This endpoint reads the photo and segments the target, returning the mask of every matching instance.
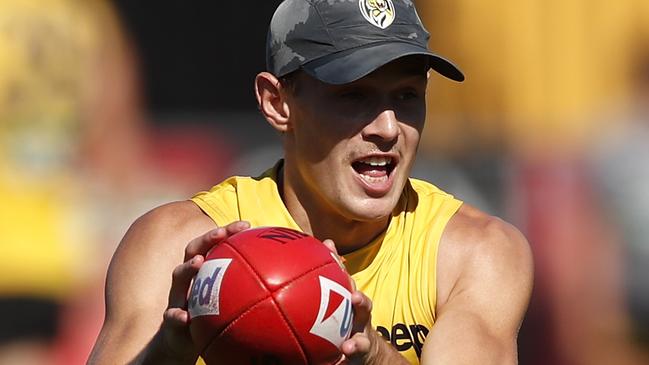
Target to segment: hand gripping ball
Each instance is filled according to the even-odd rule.
[[[334,364],[341,359],[340,346],[350,335],[352,322],[351,279],[335,254],[315,238],[298,231],[277,227],[266,227],[242,231],[213,247],[207,255],[206,260],[194,280],[189,297],[190,331],[197,349],[207,364],[307,365]]]

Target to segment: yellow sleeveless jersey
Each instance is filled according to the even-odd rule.
[[[463,203],[429,183],[411,178],[393,212],[387,230],[367,246],[344,256],[346,260],[345,264],[360,290],[373,300],[372,323],[380,334],[413,364],[419,364],[419,359],[425,338],[435,321],[436,295],[436,260],[440,238],[447,223]],[[231,177],[207,192],[198,193],[191,199],[220,226],[238,220],[247,220],[254,226],[282,226],[300,230],[285,206],[279,194],[276,182],[278,165],[256,178],[244,177]]]

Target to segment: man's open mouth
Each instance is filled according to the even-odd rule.
[[[396,164],[392,158],[388,156],[371,156],[362,158],[352,163],[353,168],[364,181],[370,184],[373,184],[385,182],[389,179],[391,172],[395,169]]]

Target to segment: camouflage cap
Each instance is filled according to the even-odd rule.
[[[409,55],[428,55],[430,62],[430,67],[441,74],[455,81],[464,81],[464,76],[460,70],[449,61],[431,52],[428,48],[429,34],[424,27],[411,0],[285,0],[278,7],[271,21],[268,34],[266,50],[267,70],[279,78],[301,68],[312,76],[326,83],[333,84],[345,84],[361,78],[382,66],[398,58]]]

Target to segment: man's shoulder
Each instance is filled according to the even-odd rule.
[[[451,220],[444,234],[444,239],[455,246],[465,246],[462,248],[477,249],[488,249],[492,246],[497,246],[493,248],[504,246],[526,246],[527,242],[521,232],[513,225],[499,218],[484,212],[468,204],[463,204]]]
[[[168,203],[159,206],[152,209],[141,216],[136,221],[137,224],[142,224],[146,225],[155,224],[162,224],[171,225],[174,230],[183,227],[190,226],[198,220],[205,217],[205,216],[197,205],[190,200],[182,200]]]
[[[465,203],[451,219],[442,236],[438,261],[443,295],[447,297],[460,280],[465,280],[477,273],[483,275],[495,271],[499,271],[499,275],[518,275],[523,281],[531,280],[532,266],[532,255],[528,242],[521,232],[511,224],[497,217],[488,214]]]
[[[118,250],[122,250],[148,253],[165,250],[159,253],[173,252],[177,247],[180,255],[182,255],[182,250],[189,241],[216,227],[215,223],[207,216],[203,212],[194,202],[187,200],[165,204],[153,209],[139,217],[131,226],[127,232]]]

